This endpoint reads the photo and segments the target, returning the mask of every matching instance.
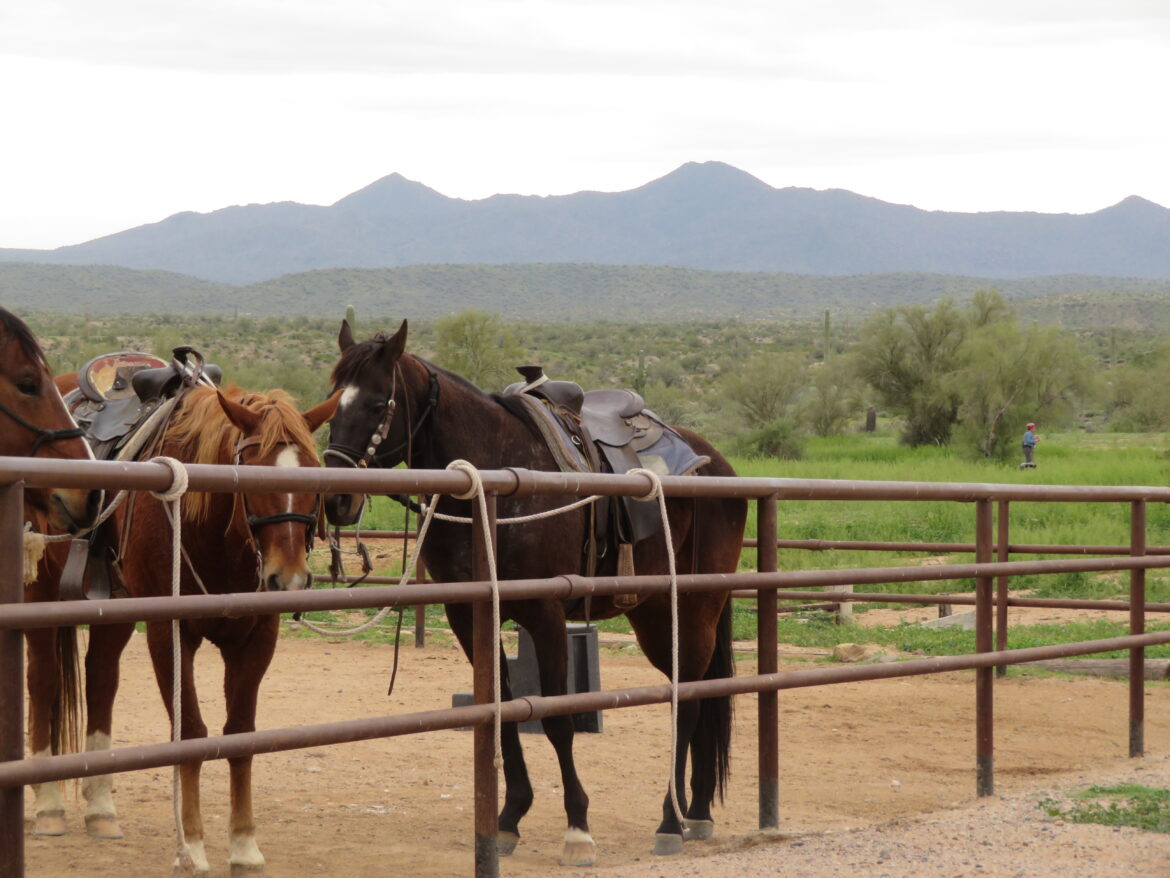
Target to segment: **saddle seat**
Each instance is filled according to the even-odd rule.
[[[540,366],[524,366],[517,369],[526,380],[508,385],[500,397],[502,403],[515,405],[528,417],[549,448],[562,471],[625,473],[636,468],[650,469],[661,475],[687,475],[709,462],[709,456],[697,454],[684,438],[645,406],[644,398],[634,390],[604,389],[585,391],[575,382],[548,379]],[[661,531],[661,520],[657,504],[638,502],[635,498],[615,497],[596,514],[591,550],[581,566],[586,575],[603,569],[623,575],[632,573],[632,546]],[[637,603],[636,595],[617,595],[614,600],[615,606],[626,610]]]

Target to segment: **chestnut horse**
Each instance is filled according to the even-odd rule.
[[[94,458],[89,447],[63,402],[41,348],[26,324],[6,309],[0,308],[0,455],[85,460]],[[29,748],[33,755],[42,756],[76,748],[78,670],[74,629],[29,629],[26,634],[29,705]],[[26,488],[24,492],[26,518],[37,533],[75,533],[92,525],[101,503],[101,491]],[[50,543],[38,564],[36,578],[25,584],[25,601],[54,600],[65,543]],[[37,833],[58,834],[63,831],[58,784],[44,784],[48,811],[54,815],[47,824],[38,820]]]
[[[187,594],[306,589],[313,583],[307,559],[319,511],[319,496],[310,493],[190,494],[182,498],[182,539],[181,592]],[[161,435],[149,445],[148,455],[174,458],[185,463],[312,467],[319,465],[312,435],[333,413],[337,399],[330,399],[302,415],[282,390],[261,394],[199,386],[181,395]],[[206,736],[194,682],[194,653],[205,639],[214,644],[222,655],[227,706],[224,734],[254,731],[259,686],[274,653],[280,620],[278,614],[227,619],[185,620],[181,623],[181,734],[184,739]],[[115,520],[119,559],[128,595],[136,597],[172,594],[171,525],[162,501],[149,494],[135,494],[119,507]],[[86,660],[87,750],[104,749],[111,745],[112,709],[118,683],[118,660],[133,631],[133,625],[92,626]],[[230,758],[229,860],[233,874],[262,875],[265,861],[256,842],[251,789],[251,757]],[[181,765],[181,818],[186,848],[200,876],[208,874],[199,792],[200,762]],[[121,837],[109,776],[95,776],[83,782],[87,830],[98,837]],[[172,642],[170,622],[147,622],[146,634],[155,674],[168,714],[172,712]]]
[[[460,458],[482,469],[521,468],[556,471],[555,459],[527,422],[461,377],[406,352],[407,323],[394,333],[355,343],[348,324],[343,322],[339,338],[341,356],[331,377],[342,398],[332,423],[326,466],[366,464],[390,468],[403,461],[417,468],[441,468]],[[708,837],[713,829],[711,806],[717,791],[721,796],[728,767],[731,719],[730,697],[679,703],[675,777],[686,826],[680,825],[667,792],[654,852],[677,853],[684,838]],[[678,568],[683,572],[733,572],[737,566],[748,505],[743,499],[669,499],[667,505]],[[502,579],[541,578],[579,572],[590,516],[581,509],[519,526],[501,526],[497,545],[499,574]],[[679,595],[679,679],[684,682],[732,675],[730,604],[727,592]],[[503,602],[502,618],[515,620],[531,634],[537,654],[543,695],[566,694],[567,618],[582,619],[584,607],[568,608],[558,599]],[[567,825],[562,865],[592,865],[596,850],[587,821],[588,799],[574,767],[572,718],[544,717],[543,728],[558,757],[563,781]],[[670,598],[665,594],[642,598],[632,609],[618,608],[611,597],[593,597],[588,613],[591,620],[626,614],[649,661],[669,677],[672,663]],[[519,824],[534,798],[515,723],[505,723],[502,732],[506,793],[498,824],[497,850],[509,855],[519,838]],[[427,568],[437,581],[472,580],[469,527],[434,519],[422,551]],[[669,561],[662,535],[641,540],[633,551],[638,573],[666,574]],[[500,517],[528,515],[564,504],[564,497],[500,497]],[[711,457],[699,475],[734,476],[733,468],[708,442],[690,431],[678,430],[697,453]],[[352,524],[360,512],[362,497],[329,494],[324,506],[332,524]],[[447,604],[446,615],[465,653],[471,658],[471,605]],[[469,516],[471,503],[444,496],[437,510],[452,515]],[[683,790],[688,749],[691,755],[691,795],[689,807]],[[503,699],[511,698],[504,661]],[[613,558],[598,573],[614,574]]]

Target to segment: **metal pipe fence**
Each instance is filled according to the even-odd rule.
[[[479,581],[316,591],[82,601],[23,606],[21,537],[23,485],[164,491],[171,486],[172,472],[161,464],[0,458],[0,668],[0,859],[0,878],[24,874],[23,786],[35,782],[334,743],[470,725],[474,727],[476,875],[496,875],[495,822],[499,803],[491,740],[491,657],[498,647],[486,608],[492,588],[483,578],[487,556],[476,509],[471,530]],[[843,481],[829,480],[663,477],[661,486],[668,497],[736,496],[757,499],[757,533],[776,533],[776,503],[785,499],[838,500],[945,500],[975,505],[975,543],[959,544],[976,555],[975,564],[778,572],[775,543],[767,539],[758,546],[757,573],[679,575],[680,591],[752,591],[758,600],[758,675],[681,684],[680,699],[759,692],[760,827],[779,825],[777,692],[787,688],[968,669],[976,671],[976,791],[988,795],[994,784],[992,690],[993,670],[1012,664],[1119,649],[1130,650],[1131,667],[1139,667],[1145,647],[1170,642],[1170,631],[1145,633],[1147,611],[1170,611],[1170,605],[1145,603],[1145,570],[1170,567],[1170,555],[1145,545],[1145,503],[1170,501],[1170,488]],[[353,609],[438,602],[471,602],[475,605],[475,706],[209,738],[31,760],[23,758],[23,628],[332,609]],[[825,596],[805,589],[829,585],[929,581],[942,579],[976,579],[974,596],[833,594],[834,601],[893,601],[974,603],[977,621],[975,654],[886,664],[779,673],[776,655],[777,593],[792,597]],[[1009,503],[1014,501],[1130,503],[1131,546],[1111,548],[1118,557],[1007,562]],[[471,486],[468,474],[454,471],[372,471],[188,465],[189,491],[309,491],[328,493],[465,493]],[[992,608],[1002,614],[1011,605],[1093,607],[1129,610],[1131,636],[1021,650],[994,649],[992,638],[1003,631],[1005,616],[994,627]],[[645,476],[548,473],[511,469],[481,473],[492,523],[495,497],[528,495],[645,495],[652,486]],[[1005,587],[1011,576],[1060,572],[1130,570],[1129,601],[1073,601],[1009,598]],[[669,576],[585,577],[569,574],[547,579],[500,582],[501,599],[667,592]],[[669,685],[511,701],[501,708],[506,721],[670,701]],[[1130,677],[1130,754],[1142,755],[1143,688]]]

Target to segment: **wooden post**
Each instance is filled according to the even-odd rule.
[[[977,797],[994,795],[993,720],[993,702],[994,668],[977,668],[976,673],[976,719]],[[992,625],[992,577],[976,577],[976,652],[990,652],[993,646]],[[992,559],[993,527],[992,500],[976,500],[976,563],[989,563]]]
[[[24,757],[24,710],[23,695],[25,680],[23,631],[19,629],[0,629],[0,761],[18,761]],[[19,603],[23,601],[23,483],[0,484],[0,603]],[[24,787],[0,788],[0,877],[5,878],[20,878],[24,873]]]
[[[498,826],[498,774],[495,764],[495,741],[493,723],[475,725],[473,732],[474,772],[475,878],[500,878],[497,844]],[[473,688],[475,704],[492,703],[495,699],[493,666],[494,656],[500,651],[500,645],[493,624],[491,601],[476,601],[473,606]],[[473,500],[472,529],[473,563],[472,574],[475,581],[489,580],[488,555],[489,547],[485,540],[479,503]],[[493,548],[496,541],[496,495],[489,492],[486,496],[487,515]]]
[[[1144,647],[1137,647],[1130,650],[1129,697],[1129,757],[1140,757],[1144,755]],[[1145,634],[1146,571],[1143,568],[1130,571],[1130,635]],[[1146,555],[1146,501],[1131,502],[1131,556],[1142,556]]]
[[[779,828],[779,766],[778,693],[773,690],[759,693],[758,708],[759,829]],[[777,624],[777,595],[774,587],[757,590],[757,632],[758,674],[775,674],[778,669]],[[773,495],[759,500],[757,506],[757,567],[759,572],[773,572],[777,570],[777,498]]]

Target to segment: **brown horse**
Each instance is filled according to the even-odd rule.
[[[77,425],[69,414],[56,387],[40,346],[25,323],[9,311],[0,309],[0,455],[71,459],[92,459],[92,454]],[[59,532],[74,533],[93,522],[100,503],[100,491],[26,488],[24,494],[26,506],[42,516],[48,526]]]
[[[0,425],[0,455],[86,460],[94,456],[59,394],[41,348],[26,324],[6,309],[0,308]],[[26,632],[29,709],[29,748],[34,755],[46,755],[76,748],[77,660],[75,632],[71,629],[33,629]],[[25,488],[25,516],[37,533],[74,533],[91,525],[101,504],[100,491]],[[38,564],[36,578],[25,585],[25,601],[54,600],[65,543],[50,543]],[[51,816],[37,823],[37,833],[58,834],[64,829],[58,784],[44,784],[45,809]]]
[[[190,493],[182,499],[182,541],[181,590],[183,594],[305,589],[313,583],[307,560],[319,508],[319,496],[309,493],[216,494]],[[149,446],[148,455],[174,458],[182,462],[276,466],[318,466],[312,434],[333,414],[337,399],[330,399],[302,415],[281,390],[263,394],[199,387],[182,394],[161,436]],[[187,621],[181,622],[181,737],[206,737],[194,683],[194,652],[205,639],[219,648],[225,665],[224,686],[228,705],[224,734],[254,731],[259,686],[276,648],[279,615]],[[129,497],[117,511],[118,553],[128,594],[135,597],[169,595],[172,589],[170,540],[171,526],[162,502],[147,493]],[[112,708],[118,684],[119,657],[134,630],[132,625],[92,626],[86,660],[87,750],[104,749],[111,745]],[[263,875],[264,859],[256,843],[251,790],[251,757],[230,759],[230,858],[233,874]],[[200,875],[208,874],[199,792],[200,763],[181,766],[182,824],[187,849]],[[87,830],[100,837],[120,837],[110,776],[96,776],[83,782]],[[172,640],[169,622],[146,624],[148,646],[167,713],[172,711]]]
[[[465,379],[405,352],[407,323],[396,332],[355,344],[348,324],[343,322],[339,339],[341,357],[331,379],[342,400],[332,421],[327,465],[366,464],[389,467],[403,461],[418,468],[441,468],[461,458],[484,470],[517,467],[555,471],[554,458],[527,423]],[[728,763],[731,704],[727,696],[679,704],[675,777],[686,820],[686,838],[707,837],[712,830],[711,806],[717,791],[722,794]],[[747,509],[744,500],[668,500],[674,554],[681,572],[730,572],[736,570]],[[579,572],[589,513],[579,510],[533,523],[501,527],[497,546],[499,575],[505,579],[548,577]],[[679,596],[679,680],[688,681],[732,675],[730,608],[727,593],[692,593]],[[501,614],[521,624],[532,636],[537,652],[542,692],[547,696],[566,693],[566,618],[582,618],[583,608],[567,608],[557,599],[504,602]],[[590,865],[596,855],[587,820],[588,799],[573,764],[573,720],[563,715],[541,721],[561,765],[567,825],[562,865]],[[598,619],[626,614],[649,661],[668,676],[672,668],[670,597],[662,595],[642,599],[633,609],[619,609],[611,598],[593,597],[589,618]],[[519,823],[534,799],[515,724],[507,722],[502,730],[506,797],[499,819],[498,851],[511,854],[519,837]],[[434,520],[422,552],[427,568],[437,581],[471,580],[471,539],[467,525]],[[668,559],[662,536],[638,542],[633,556],[638,573],[667,573]],[[655,846],[658,854],[681,851],[684,832],[667,793]],[[563,498],[525,497],[499,499],[500,517],[527,515],[563,504]],[[360,513],[361,497],[331,494],[324,505],[332,523],[351,524]],[[735,475],[727,461],[703,438],[680,429],[696,452],[712,458],[700,475]],[[466,604],[447,604],[447,617],[466,654],[471,657],[471,606]],[[437,510],[452,515],[470,515],[469,502],[443,497]],[[691,754],[691,800],[688,808],[683,790],[688,749]],[[511,698],[504,664],[505,675],[503,699]],[[367,446],[380,450],[364,456]]]

